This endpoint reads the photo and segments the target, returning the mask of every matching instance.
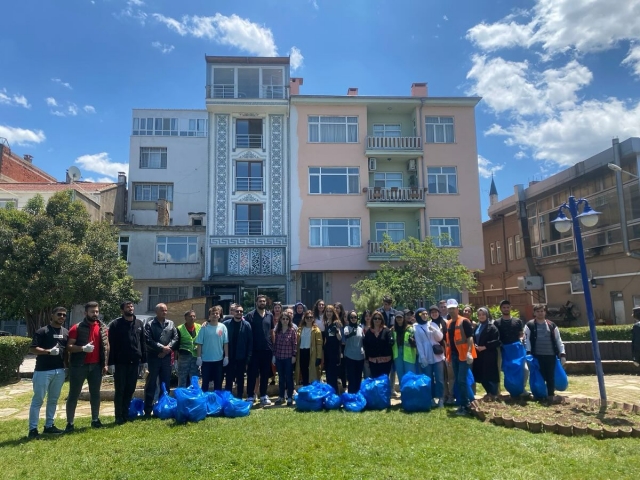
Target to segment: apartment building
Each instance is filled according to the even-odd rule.
[[[413,237],[421,239],[446,233],[451,237],[441,246],[459,249],[460,261],[473,270],[484,268],[477,161],[475,107],[480,99],[473,97],[429,97],[426,83],[413,83],[410,96],[359,96],[357,88],[350,88],[345,96],[297,95],[301,79],[291,79],[291,262],[292,296],[310,306],[319,298],[351,307],[351,285],[375,271],[389,258],[381,244],[386,233],[394,242]],[[467,292],[439,291],[437,297],[455,297],[466,302]]]

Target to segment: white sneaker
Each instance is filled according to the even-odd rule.
[[[266,396],[265,396],[261,398],[260,402],[262,406],[265,406],[272,405],[272,403],[268,397]]]
[[[252,396],[248,398],[248,400],[254,403],[258,402],[258,395],[254,395],[256,394],[252,395]]]

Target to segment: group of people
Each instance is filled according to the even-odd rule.
[[[64,328],[67,312],[63,307],[54,307],[49,324],[35,332],[30,351],[37,356],[33,380],[33,396],[29,419],[29,438],[37,438],[40,409],[46,396],[47,403],[44,433],[73,433],[76,405],[84,383],[88,383],[93,429],[102,427],[99,416],[102,375],[113,372],[115,419],[116,425],[126,422],[140,371],[147,370],[144,395],[144,414],[150,415],[161,384],[170,390],[172,368],[177,369],[178,387],[186,387],[193,376],[202,375],[202,391],[223,389],[234,391],[237,398],[244,397],[246,372],[247,398],[266,406],[272,403],[267,393],[269,379],[278,373],[279,395],[275,403],[292,405],[296,383],[306,385],[322,378],[339,393],[338,379],[349,394],[358,392],[363,378],[388,375],[393,386],[408,372],[425,374],[431,378],[435,408],[454,403],[454,387],[457,383],[458,415],[469,414],[471,401],[467,382],[468,370],[472,370],[475,381],[483,386],[489,398],[498,395],[500,346],[521,342],[538,361],[551,400],[554,396],[554,369],[558,356],[564,365],[565,352],[558,328],[545,317],[545,305],[534,305],[535,318],[527,323],[510,315],[511,305],[506,299],[500,303],[501,317],[494,321],[486,307],[477,308],[477,322],[473,322],[469,306],[462,310],[455,299],[443,300],[427,309],[395,310],[391,297],[384,296],[382,307],[372,312],[346,311],[340,303],[329,305],[319,299],[310,310],[299,302],[291,309],[276,301],[268,311],[266,295],[258,295],[253,311],[245,312],[242,305],[231,304],[229,317],[224,319],[221,306],[210,307],[206,321],[199,325],[194,310],[185,311],[183,323],[177,327],[166,317],[167,305],[157,304],[155,317],[144,323],[134,315],[134,303],[128,300],[121,304],[121,316],[107,325],[99,319],[99,306],[95,301],[85,304],[85,318],[68,330]],[[69,394],[66,404],[67,425],[63,431],[53,424],[58,399],[65,378],[68,361]]]

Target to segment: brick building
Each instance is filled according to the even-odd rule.
[[[48,174],[33,164],[33,157],[30,155],[25,155],[22,157],[12,152],[8,144],[0,140],[0,183],[11,182],[46,183],[57,182],[56,178]]]

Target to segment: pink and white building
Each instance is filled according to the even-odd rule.
[[[451,239],[446,247],[459,249],[461,263],[473,270],[484,268],[476,140],[475,107],[480,99],[475,97],[428,97],[426,83],[413,83],[410,97],[360,96],[357,88],[350,88],[345,96],[299,95],[302,79],[291,78],[290,87],[290,203],[291,215],[290,258],[290,295],[310,306],[319,298],[351,307],[351,285],[377,269],[388,257],[380,245],[386,232],[394,241],[412,237],[422,238],[447,233]],[[440,291],[438,297],[455,297],[467,301],[467,292]]]

